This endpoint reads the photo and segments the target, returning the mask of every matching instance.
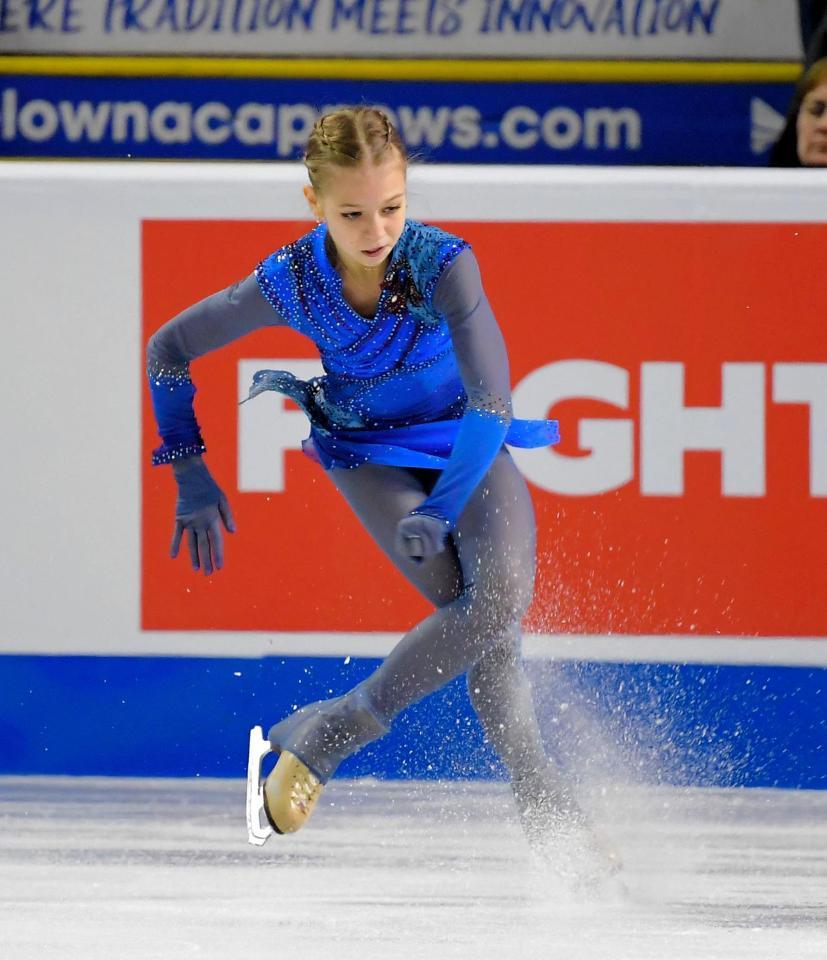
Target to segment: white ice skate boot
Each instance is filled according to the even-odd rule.
[[[256,845],[263,844],[272,832],[283,834],[297,831],[307,822],[325,785],[343,760],[363,746],[388,732],[389,727],[380,720],[368,705],[362,691],[358,688],[345,696],[308,705],[271,728],[265,741],[258,726],[251,731],[248,761],[247,807],[249,842]],[[264,758],[271,750],[280,756],[272,772],[262,782],[261,769]]]

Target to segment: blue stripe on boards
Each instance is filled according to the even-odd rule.
[[[287,657],[251,659],[7,655],[0,657],[0,774],[241,777],[245,773],[247,732],[257,722],[265,728],[303,703],[344,692],[374,669],[379,660]],[[748,786],[823,789],[827,786],[827,669],[802,667],[553,662],[528,663],[549,752],[574,775],[587,779],[707,786]],[[462,677],[400,716],[390,735],[346,761],[338,775],[412,779],[501,777],[504,773],[486,744],[470,706]]]

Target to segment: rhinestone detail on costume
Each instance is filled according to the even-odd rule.
[[[152,465],[155,466],[171,463],[175,461],[201,455],[206,452],[206,446],[202,438],[198,440],[190,443],[183,443],[176,445],[169,445],[165,444],[153,450],[152,455]]]
[[[176,394],[183,394],[182,405],[188,408],[194,389],[190,375],[189,364],[171,364],[152,359],[147,362],[147,375],[155,404],[175,406],[177,402]],[[206,452],[206,446],[196,424],[193,433],[180,439],[164,443],[152,451],[152,466],[158,466],[200,455]]]
[[[289,326],[312,339],[318,349],[325,374],[321,379],[333,426],[346,426],[336,411],[341,411],[346,421],[357,417],[366,427],[384,421],[409,422],[408,410],[416,421],[428,388],[421,378],[428,370],[444,368],[438,379],[441,383],[458,382],[458,396],[444,396],[444,407],[436,412],[453,418],[465,397],[453,359],[453,345],[445,318],[433,305],[433,296],[439,276],[468,243],[435,227],[408,220],[385,272],[374,317],[364,317],[354,310],[343,296],[342,279],[335,267],[336,253],[324,224],[275,252],[257,266],[255,273],[262,294]],[[399,389],[388,408],[388,391],[395,388],[398,377]]]
[[[473,410],[478,412],[491,414],[504,421],[510,421],[513,415],[511,399],[507,398],[485,391],[469,391],[466,410]]]
[[[157,360],[148,360],[146,368],[147,376],[152,384],[161,387],[167,387],[172,390],[178,385],[183,383],[188,384],[192,383],[188,364],[170,364]]]
[[[342,295],[342,280],[332,263],[327,226],[323,224],[296,241],[281,248],[257,266],[255,274],[263,295],[288,325],[310,337],[318,347],[327,372],[355,378],[366,378],[412,367],[451,345],[444,319],[433,307],[432,296],[442,271],[468,243],[435,227],[407,221],[388,266],[374,318],[363,317],[350,307]]]

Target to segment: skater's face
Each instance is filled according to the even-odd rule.
[[[404,227],[406,212],[406,165],[397,151],[391,150],[387,159],[378,164],[368,162],[356,167],[331,167],[319,189],[306,185],[304,192],[316,219],[326,221],[330,238],[334,243],[340,263],[351,273],[382,273]]]
[[[797,124],[797,149],[800,162],[805,166],[827,166],[827,80],[824,80],[805,95],[798,113]]]

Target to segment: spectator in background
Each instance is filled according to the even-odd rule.
[[[778,167],[818,166],[827,165],[827,157],[819,163],[805,162],[799,155],[799,143],[800,137],[798,129],[803,99],[817,86],[825,82],[825,73],[816,71],[821,80],[812,81],[812,75],[818,64],[827,57],[827,0],[799,0],[799,8],[802,42],[804,53],[804,72],[797,85],[784,128],[770,154],[770,165]]]
[[[827,167],[827,56],[811,65],[798,83],[788,124],[790,145],[785,144],[786,129],[776,144],[771,157],[771,165],[782,167]]]
[[[800,86],[800,105],[798,110],[796,126],[797,155],[800,165],[808,167],[827,167],[827,56],[815,63],[805,74]]]

